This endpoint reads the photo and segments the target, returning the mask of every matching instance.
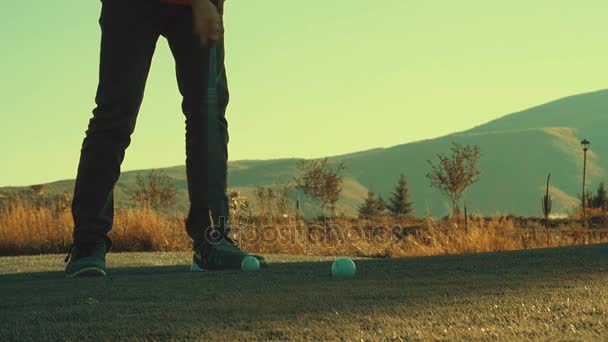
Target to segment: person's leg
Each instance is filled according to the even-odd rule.
[[[209,113],[208,126],[208,139],[209,145],[207,151],[209,162],[209,174],[207,178],[208,194],[209,205],[214,225],[220,229],[224,235],[228,233],[225,229],[227,228],[226,224],[229,217],[229,200],[227,194],[228,148],[229,139],[228,132],[228,123],[226,119],[226,112],[229,101],[229,94],[225,64],[225,50],[223,38],[210,50],[210,68],[208,98],[208,107]]]
[[[224,66],[224,51],[223,42],[216,43],[213,48],[202,48],[197,36],[193,34],[192,13],[190,8],[184,7],[176,11],[164,34],[167,38],[176,62],[176,71],[180,91],[183,96],[183,111],[186,117],[186,163],[191,207],[186,223],[187,230],[194,242],[194,253],[191,271],[199,271],[213,269],[239,269],[243,261],[250,255],[243,251],[227,236],[228,232],[226,225],[228,219],[227,176],[227,149],[228,139],[227,122],[225,116],[229,98],[228,88]],[[209,236],[207,228],[211,228],[220,233],[219,239]],[[262,256],[251,256],[257,259],[263,268],[268,265]]]
[[[99,82],[95,100],[97,105],[90,120],[82,146],[72,206],[72,211],[74,222],[74,241],[76,245],[93,243],[105,240],[108,246],[111,242],[107,236],[113,224],[113,190],[120,174],[120,168],[126,149],[130,143],[130,137],[135,127],[136,119],[143,97],[144,90],[152,58],[161,29],[160,3],[149,0],[102,0],[102,12],[99,21],[102,32],[99,77]]]
[[[190,208],[185,227],[195,246],[205,240],[205,230],[212,225],[209,216],[210,211],[216,228],[223,229],[217,225],[226,221],[228,216],[227,179],[227,146],[228,140],[227,121],[225,117],[229,96],[227,81],[224,65],[224,53],[223,42],[216,43],[214,48],[201,47],[198,36],[194,35],[191,8],[174,6],[174,16],[164,33],[167,38],[176,63],[176,73],[180,92],[183,96],[182,109],[186,118],[186,164],[190,204]],[[216,63],[216,71],[209,69],[213,59]],[[211,58],[211,52],[216,54]]]

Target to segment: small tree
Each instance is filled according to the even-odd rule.
[[[608,194],[606,191],[604,182],[601,182],[598,187],[596,194],[592,199],[590,203],[593,208],[602,209],[600,210],[606,211],[606,210],[608,206]]]
[[[431,167],[431,171],[425,176],[431,181],[431,186],[436,188],[448,196],[452,203],[453,210],[453,214],[458,216],[460,212],[459,206],[459,202],[468,187],[478,181],[480,173],[478,166],[480,155],[480,151],[478,146],[462,145],[454,142],[450,148],[451,154],[438,154],[438,163],[435,164],[429,160],[428,162]]]
[[[367,196],[363,204],[359,207],[358,211],[361,218],[370,218],[378,216],[379,210],[378,201],[376,200],[374,192],[370,190],[368,190]]]
[[[594,208],[593,205],[594,196],[592,192],[592,191],[587,190],[585,196],[585,208],[590,209]],[[578,204],[577,208],[582,211],[582,203],[583,198],[579,193],[577,196],[578,200]],[[581,211],[581,214],[582,216],[582,212]]]
[[[160,171],[152,170],[148,174],[147,178],[148,180],[147,185],[144,177],[140,175],[137,175],[136,184],[136,189],[131,198],[134,201],[142,208],[146,207],[156,210],[165,210],[171,208],[175,203],[175,199],[177,191],[176,187],[172,183],[172,178]]]
[[[271,187],[257,186],[255,192],[256,201],[260,209],[260,215],[267,217],[274,217],[274,210],[276,198],[276,195],[274,191]]]
[[[51,209],[57,213],[63,212],[70,209],[72,201],[71,194],[66,192],[60,193],[47,192],[43,185],[30,186],[32,187],[4,193],[0,193],[0,210],[6,208],[13,206],[25,206],[36,209],[45,208]]]
[[[550,173],[547,178],[546,188],[545,195],[544,195],[541,203],[545,221],[545,226],[548,227],[549,218],[552,208],[552,200],[550,194]]]
[[[318,201],[322,215],[324,215],[324,210],[328,203],[334,207],[338,200],[342,190],[343,178],[343,174],[346,168],[343,163],[339,163],[333,168],[329,166],[328,158],[308,161],[303,161],[298,164],[300,174],[294,178],[297,189],[302,191],[307,195]]]
[[[291,213],[291,203],[289,198],[292,188],[291,184],[287,183],[278,185],[278,195],[276,201],[276,205],[278,213],[283,217],[288,217]]]
[[[377,214],[380,215],[385,215],[388,211],[388,205],[381,195],[378,195],[377,199],[376,200],[376,204]]]
[[[230,213],[229,217],[235,222],[239,223],[246,220],[250,219],[252,215],[252,210],[251,205],[247,197],[243,196],[240,191],[236,190],[228,190],[229,206]]]
[[[413,204],[410,200],[408,184],[407,183],[407,179],[404,174],[401,174],[399,181],[393,192],[392,192],[388,207],[392,215],[399,217],[408,215],[412,213],[413,209]]]

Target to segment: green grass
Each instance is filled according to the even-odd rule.
[[[185,253],[129,253],[109,255],[110,276],[102,278],[65,279],[62,272],[62,255],[0,258],[0,341],[27,340],[166,340],[307,339],[388,340],[555,339],[608,339],[608,244],[582,247],[469,255],[394,259],[358,259],[358,276],[350,280],[333,280],[329,275],[331,258],[271,256],[272,268],[259,273],[223,272],[196,274],[187,272],[190,254]]]

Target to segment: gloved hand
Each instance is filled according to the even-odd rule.
[[[192,5],[194,18],[194,30],[196,34],[198,34],[202,45],[206,46],[213,41],[218,41],[221,37],[223,29],[222,25],[221,12],[223,9],[223,4],[224,0],[194,0]]]

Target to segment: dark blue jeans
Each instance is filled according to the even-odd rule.
[[[183,98],[182,109],[186,119],[186,163],[190,208],[186,223],[186,230],[195,243],[202,242],[206,229],[212,225],[210,215],[214,222],[224,222],[228,215],[228,200],[226,196],[227,151],[228,135],[225,114],[229,96],[225,70],[223,40],[212,47],[202,47],[193,31],[192,9],[187,6],[164,4],[157,0],[102,0],[102,11],[99,21],[101,29],[101,45],[99,82],[95,100],[96,104],[82,146],[72,208],[75,243],[90,243],[104,240],[111,244],[108,234],[112,227],[114,212],[113,190],[120,175],[122,162],[136,124],[136,120],[144,94],[144,90],[156,44],[160,36],[166,37],[175,60],[178,87]]]

